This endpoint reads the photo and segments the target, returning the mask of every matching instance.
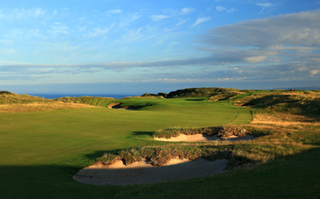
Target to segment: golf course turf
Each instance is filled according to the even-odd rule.
[[[296,153],[290,152],[283,152],[284,156],[278,155],[266,163],[229,171],[224,174],[175,182],[167,182],[143,185],[115,186],[98,186],[83,184],[75,181],[71,177],[81,169],[94,163],[95,159],[101,157],[106,151],[110,153],[137,147],[166,145],[171,143],[158,142],[153,139],[152,134],[157,130],[172,127],[202,127],[224,125],[248,125],[253,119],[253,115],[259,109],[236,106],[228,100],[214,102],[208,102],[209,97],[194,97],[192,98],[153,99],[143,98],[133,98],[118,100],[123,106],[140,107],[136,110],[118,110],[98,107],[88,108],[52,110],[32,112],[24,112],[0,113],[0,198],[273,198],[320,198],[319,182],[320,172],[320,139],[319,126],[315,126],[293,130],[285,133],[287,137],[309,147],[299,149]]]

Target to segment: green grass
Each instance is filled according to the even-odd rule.
[[[83,184],[73,181],[72,177],[81,167],[92,164],[94,159],[100,157],[106,152],[116,152],[127,149],[145,146],[165,145],[169,143],[157,142],[152,139],[152,133],[157,130],[176,126],[187,127],[195,127],[218,126],[228,124],[248,124],[252,119],[252,109],[235,106],[228,101],[222,101],[211,103],[207,102],[208,97],[200,97],[196,98],[156,99],[130,98],[132,99],[118,100],[125,105],[144,107],[134,111],[103,109],[73,109],[20,113],[0,113],[0,198],[160,198],[268,198],[272,197],[281,198],[320,198],[319,172],[320,150],[316,148],[283,158],[250,168],[237,170],[217,176],[176,182],[145,185],[123,186],[96,186]],[[320,145],[320,137],[316,129],[311,129],[307,132],[303,131],[299,132],[306,143],[316,146]],[[242,149],[247,151],[253,147],[247,146]]]

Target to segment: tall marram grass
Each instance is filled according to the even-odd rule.
[[[250,165],[258,163],[263,163],[276,158],[288,155],[296,154],[309,149],[313,147],[310,145],[304,145],[291,139],[285,137],[281,134],[276,134],[270,137],[267,136],[258,140],[233,142],[194,143],[174,144],[162,146],[147,146],[139,148],[135,148],[119,151],[115,153],[110,152],[106,152],[102,157],[95,160],[97,162],[102,162],[106,165],[109,165],[118,160],[122,160],[127,165],[146,159],[152,166],[164,166],[170,159],[175,158],[194,160],[198,158],[203,158],[207,160],[212,161],[219,159],[229,159],[228,169],[230,169],[244,165]],[[278,143],[274,143],[276,138]]]
[[[53,100],[48,100],[44,98],[41,98],[36,96],[32,96],[25,94],[20,95],[15,93],[2,93],[4,94],[0,94],[0,104],[20,104],[37,103],[49,103]]]
[[[294,92],[280,92],[258,93],[253,93],[247,96],[230,101],[232,102],[255,107],[256,108],[263,108],[266,110],[286,112],[295,113],[320,113],[320,93],[315,91],[298,91]]]
[[[248,125],[223,125],[225,126],[220,126],[204,127],[200,128],[176,127],[158,130],[153,133],[153,137],[162,138],[167,138],[176,137],[182,134],[188,135],[203,134],[210,136],[217,135],[222,138],[226,138],[232,135],[235,135],[241,137],[247,134],[253,135],[253,136],[257,137],[266,135],[271,134],[271,132],[265,129],[258,129]]]
[[[106,107],[112,102],[116,100],[116,99],[108,97],[96,97],[85,96],[81,97],[66,97],[55,99],[57,101],[72,103],[78,103],[91,105],[95,106]]]
[[[207,160],[212,161],[219,159],[228,159],[229,161],[228,170],[240,166],[266,162],[282,156],[295,154],[312,148],[312,146],[303,144],[296,140],[295,136],[290,132],[284,132],[284,128],[277,128],[273,127],[267,128],[262,128],[252,125],[242,125],[237,127],[233,126],[235,128],[242,129],[246,127],[246,132],[262,136],[254,140],[234,142],[216,142],[194,143],[179,143],[157,146],[147,146],[122,150],[115,152],[107,152],[101,157],[94,160],[97,162],[101,162],[106,165],[110,165],[116,161],[121,160],[127,165],[145,159],[154,166],[164,166],[170,159],[175,158],[194,160],[198,158],[203,158]],[[185,129],[179,128],[172,129],[172,131],[182,131],[195,133],[204,132],[214,129],[215,130],[220,128],[206,127],[208,128],[183,128]]]

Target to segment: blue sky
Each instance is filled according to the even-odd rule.
[[[233,0],[172,0],[168,1],[132,0],[94,0],[42,1],[38,0],[18,1],[13,0],[0,3],[0,90],[14,89],[20,92],[48,93],[52,92],[89,93],[95,87],[97,93],[139,93],[145,88],[146,92],[169,91],[175,88],[212,86],[251,88],[278,88],[284,86],[320,86],[320,58],[319,54],[320,38],[320,0],[279,0],[275,1]]]

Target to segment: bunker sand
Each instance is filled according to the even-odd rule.
[[[199,142],[218,141],[234,141],[249,140],[253,140],[254,138],[254,137],[250,135],[246,135],[242,137],[235,136],[231,136],[225,139],[221,139],[216,135],[212,136],[208,136],[203,134],[198,134],[190,135],[180,134],[180,135],[176,137],[172,137],[168,139],[166,138],[154,138],[154,139],[159,141],[178,142]]]
[[[165,166],[155,167],[148,163],[145,159],[139,162],[135,162],[127,167],[120,159],[113,164],[106,166],[100,163],[88,167],[80,170],[73,178],[75,180],[82,183],[96,185],[119,185],[140,184],[157,183],[161,182],[185,180],[187,179],[212,175],[216,175],[225,172],[225,168],[227,167],[228,160],[224,159],[219,159],[215,161],[210,161],[200,158],[193,161],[186,159],[173,158]]]

